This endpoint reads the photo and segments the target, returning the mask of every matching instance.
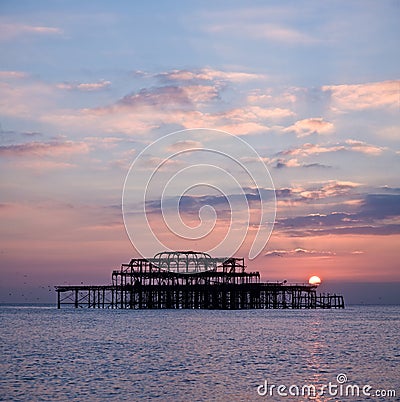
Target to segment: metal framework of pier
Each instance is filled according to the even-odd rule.
[[[112,284],[100,286],[93,285],[67,286],[56,286],[58,307],[67,306],[78,308],[142,309],[289,309],[344,308],[344,296],[333,294],[317,294],[317,285],[305,284],[289,284],[285,282],[261,282],[259,272],[246,272],[243,258],[213,258],[207,254],[190,251],[160,253],[150,259],[133,259],[127,264],[122,264],[120,269],[112,271]]]

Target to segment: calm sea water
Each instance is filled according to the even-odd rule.
[[[257,387],[262,395],[267,379],[269,393],[271,385],[298,386],[313,384],[317,389],[330,382],[339,386],[337,374],[345,374],[348,380],[345,384],[371,385],[372,390],[395,390],[398,397],[342,397],[329,395],[317,396],[313,400],[399,400],[400,358],[399,342],[400,324],[400,307],[349,307],[344,310],[257,310],[235,311],[174,310],[130,311],[114,310],[56,309],[52,307],[25,307],[1,306],[0,311],[1,338],[0,349],[0,400],[12,401],[90,401],[111,400],[210,401],[307,400],[300,396],[280,396],[275,392],[262,396],[258,395]]]

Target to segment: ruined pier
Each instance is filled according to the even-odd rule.
[[[160,253],[150,259],[133,259],[127,264],[122,264],[120,269],[112,271],[112,285],[102,285],[56,286],[57,298],[57,307],[68,306],[78,308],[139,309],[228,309],[232,310],[243,309],[317,309],[344,308],[344,296],[333,294],[317,294],[317,285],[305,284],[290,284],[284,282],[261,282],[259,272],[246,272],[243,258],[214,258],[205,253],[183,251]]]

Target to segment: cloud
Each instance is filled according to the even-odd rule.
[[[400,224],[377,224],[375,225],[357,225],[340,227],[328,228],[327,229],[321,228],[316,228],[306,229],[302,231],[290,231],[286,234],[293,237],[312,237],[316,236],[337,235],[362,235],[381,236],[400,235]]]
[[[182,82],[195,81],[222,82],[220,81],[229,82],[238,82],[240,83],[255,80],[265,79],[267,77],[262,74],[258,74],[243,72],[224,71],[207,68],[201,68],[203,69],[187,70],[173,70],[156,74],[155,76],[165,82]]]
[[[320,188],[312,189],[300,189],[296,190],[299,198],[296,200],[298,201],[302,200],[303,201],[319,200],[324,199],[331,197],[346,196],[355,188],[359,186],[359,183],[345,182],[331,181]]]
[[[86,137],[84,138],[84,142],[91,148],[112,149],[117,147],[118,145],[122,143],[127,144],[131,143],[133,141],[131,141],[125,137],[117,137],[113,136],[107,137],[108,136],[104,137]],[[128,152],[132,152],[130,151],[125,151]]]
[[[301,248],[294,249],[279,249],[271,250],[265,253],[264,257],[320,257],[327,258],[334,257],[340,255],[360,255],[364,254],[364,251],[356,250],[348,252],[342,252],[338,253],[333,251],[327,250],[316,250],[310,249],[312,250]]]
[[[137,92],[125,96],[121,99],[112,107],[103,109],[104,110],[110,109],[114,110],[120,108],[136,108],[145,106],[150,107],[162,107],[163,110],[174,108],[184,108],[186,109],[197,104],[207,102],[212,100],[218,98],[219,94],[217,88],[211,85],[201,85],[175,86],[170,85],[158,87],[145,88]]]
[[[27,118],[32,119],[33,116],[40,116],[44,109],[48,109],[50,110],[54,108],[53,89],[51,86],[39,81],[26,83],[27,82],[0,82],[0,113],[7,116],[11,116],[21,118]]]
[[[18,79],[25,78],[29,76],[27,73],[19,71],[15,71],[9,70],[10,71],[2,70],[4,71],[0,71],[0,79]]]
[[[334,256],[337,254],[335,252],[329,251],[325,251],[309,250],[301,248],[295,248],[297,249],[287,250],[272,250],[267,252],[264,256],[267,257],[305,257],[303,256],[312,257],[329,257]]]
[[[20,160],[15,164],[18,168],[27,169],[31,170],[38,173],[45,171],[52,171],[62,169],[62,170],[66,169],[75,168],[78,166],[77,165],[65,162],[56,161],[52,160],[45,160]]]
[[[332,166],[319,163],[311,163],[309,164],[303,164],[302,167],[307,168],[317,168],[328,169],[332,168]]]
[[[355,220],[355,216],[351,214],[342,212],[332,212],[334,213],[324,214],[316,213],[303,216],[299,216],[287,218],[280,218],[276,223],[277,227],[290,228],[304,228],[304,229],[312,227],[320,228],[334,226],[338,226],[349,225]]]
[[[246,100],[248,104],[269,105],[276,107],[279,105],[287,107],[288,105],[291,106],[295,104],[297,100],[296,94],[292,93],[299,90],[295,88],[290,88],[278,93],[274,92],[272,88],[265,88],[263,89],[254,89],[249,91]]]
[[[207,205],[218,209],[218,213],[224,213],[229,210],[229,206],[233,209],[239,206],[242,208],[249,206],[251,208],[253,204],[259,206],[261,201],[261,195],[263,201],[267,201],[273,199],[273,190],[267,189],[243,188],[244,194],[235,193],[216,195],[187,195],[172,197],[163,200],[165,208],[171,208],[174,212],[176,209],[176,205],[179,205],[179,209],[181,213],[198,215],[200,208]],[[160,213],[161,204],[160,200],[149,200],[145,202],[149,212]]]
[[[35,137],[42,137],[43,135],[42,133],[36,132],[22,132],[10,130],[3,130],[0,122],[0,146],[8,144],[15,144],[15,142],[19,139],[22,141],[26,141],[26,138],[31,139]]]
[[[169,146],[167,150],[170,152],[177,152],[195,148],[202,148],[202,144],[200,142],[191,140],[183,140],[175,143]]]
[[[196,105],[208,102],[219,98],[219,93],[218,89],[214,86],[210,85],[206,86],[207,85],[192,85],[183,87],[183,90],[192,103],[196,104]]]
[[[151,130],[166,125],[179,125],[183,128],[204,127],[211,127],[239,135],[243,135],[269,131],[268,127],[263,121],[269,117],[272,119],[291,114],[289,110],[279,109],[265,109],[257,107],[239,108],[213,113],[201,110],[204,104],[218,98],[219,94],[214,86],[170,86],[148,88],[129,94],[112,104],[103,107],[74,110],[67,110],[62,114],[53,113],[46,116],[42,116],[42,120],[60,126],[81,128],[85,127],[102,130],[109,132],[119,132],[138,135],[147,133]]]
[[[176,172],[179,167],[182,167],[183,162],[181,160],[172,158],[167,159],[162,157],[156,156],[149,154],[142,154],[136,165],[136,169],[148,171],[150,168],[154,173],[154,171],[161,172],[165,172],[170,171]],[[130,165],[133,161],[132,154],[126,153],[124,159],[129,159]]]
[[[142,89],[141,91],[124,96],[121,100],[119,100],[113,108],[121,107],[130,108],[144,105],[151,106],[156,106],[161,105],[170,107],[178,105],[181,106],[191,104],[190,100],[186,92],[181,88],[177,86],[166,86],[162,87],[157,87]]]
[[[278,158],[276,159],[272,159],[268,162],[273,165],[274,169],[293,168],[315,168],[328,169],[333,167],[331,166],[319,163],[311,163],[307,164],[305,163],[301,163],[295,158],[287,160],[281,159],[282,158]]]
[[[225,131],[238,136],[248,135],[256,133],[264,133],[269,131],[269,127],[263,124],[255,122],[232,123],[224,124],[217,120],[214,127],[223,131]]]
[[[271,41],[275,41],[281,43],[295,45],[295,44],[306,45],[317,43],[319,41],[313,37],[298,30],[281,25],[273,24],[260,24],[249,28],[250,33],[255,37],[260,38],[266,39]]]
[[[305,156],[305,157],[316,154],[317,155],[322,153],[335,152],[345,150],[345,146],[341,145],[323,145],[308,143],[306,143],[297,148],[294,148],[279,152],[278,155]]]
[[[289,199],[294,202],[302,202],[309,203],[310,201],[323,200],[330,198],[341,197],[350,197],[356,188],[357,189],[362,184],[349,181],[343,181],[331,180],[327,182],[310,185],[306,188],[302,186],[294,186],[290,188],[275,189],[275,192],[277,199]],[[316,215],[309,215],[315,218]]]
[[[333,124],[319,117],[320,118],[310,118],[301,120],[296,122],[291,126],[288,127],[283,130],[285,132],[295,132],[298,137],[304,137],[310,135],[314,133],[321,134],[327,134],[332,132],[334,128]]]
[[[274,168],[278,169],[294,167],[299,167],[301,166],[297,159],[288,159],[290,160],[277,159]]]
[[[173,212],[178,204],[180,213],[187,214],[192,214],[197,216],[201,207],[207,205],[215,207],[228,207],[228,197],[236,197],[233,195],[226,196],[224,195],[220,195],[212,196],[208,195],[200,196],[185,195],[181,196],[171,197],[167,199],[164,199],[163,204],[164,208],[171,208]],[[161,213],[161,201],[157,199],[158,200],[152,200],[146,201],[146,210],[151,213]]]
[[[1,112],[6,115],[37,119],[41,123],[50,124],[59,129],[84,133],[98,131],[107,135],[119,133],[135,136],[141,136],[162,127],[169,126],[175,128],[212,127],[239,135],[265,134],[277,127],[274,121],[285,119],[295,116],[294,111],[282,104],[264,104],[248,103],[248,98],[242,99],[245,104],[229,108],[232,103],[225,103],[222,98],[224,92],[220,89],[232,82],[240,83],[260,79],[261,75],[244,72],[221,71],[209,68],[189,70],[173,70],[157,74],[150,74],[151,78],[167,83],[163,86],[150,86],[131,92],[107,105],[95,107],[61,109],[57,104],[59,95],[58,89],[81,92],[99,91],[110,87],[110,81],[103,80],[92,82],[66,82],[48,86],[42,82],[23,82],[24,85],[10,85],[6,82],[0,83],[1,98],[0,105]],[[314,154],[349,150],[371,155],[379,155],[385,148],[354,140],[348,140],[340,144],[330,144],[326,145],[306,144],[299,148],[282,152],[274,162],[276,168],[295,167],[323,168],[324,164],[319,161],[304,161],[300,158]],[[326,134],[333,131],[334,125],[320,116],[296,121],[291,125],[285,123],[286,128],[278,127],[285,132],[294,132],[299,138],[313,134]],[[267,91],[256,96],[276,97]],[[293,158],[284,158],[291,154]]]
[[[59,89],[71,90],[86,91],[90,92],[93,91],[101,90],[107,88],[111,85],[111,81],[101,80],[99,82],[89,83],[70,83],[66,82],[57,84],[56,87]]]
[[[19,36],[44,35],[60,35],[64,32],[59,28],[55,27],[43,26],[39,26],[23,24],[15,23],[6,23],[2,22],[0,25],[0,41],[9,40]]]
[[[364,110],[374,108],[393,108],[398,111],[399,104],[400,80],[392,80],[380,82],[351,85],[334,85],[322,86],[322,90],[331,93],[332,108],[336,111]]]
[[[344,142],[349,146],[349,150],[366,154],[373,155],[379,155],[387,148],[371,145],[366,143],[362,141],[352,140],[353,139],[349,139]]]
[[[400,195],[396,194],[366,194],[362,202],[358,204],[358,210],[352,213],[340,212],[333,212],[325,214],[318,213],[300,216],[281,218],[276,221],[275,227],[277,231],[282,231],[287,235],[293,237],[302,237],[343,234],[364,235],[387,235],[400,234],[400,224],[396,222],[396,218],[400,218]],[[296,195],[297,191],[290,190],[286,198],[291,197]],[[337,189],[333,189],[334,193]]]
[[[50,156],[52,157],[57,156],[66,156],[74,154],[89,153],[89,148],[87,144],[83,142],[63,141],[53,141],[51,142],[33,142],[21,144],[7,145],[0,146],[0,156],[15,157],[21,157],[32,156],[37,157]]]
[[[278,108],[264,108],[257,106],[243,106],[245,107],[232,109],[221,113],[216,115],[227,120],[232,121],[238,121],[242,122],[251,121],[258,120],[256,121],[272,119],[270,120],[280,119],[293,116],[295,113],[288,109]]]
[[[397,140],[399,136],[399,127],[395,125],[396,126],[392,126],[380,127],[382,128],[378,129],[378,133],[379,137],[388,139],[393,140]]]
[[[276,197],[279,199],[289,199],[294,202],[302,202],[309,203],[313,201],[322,200],[338,197],[351,197],[354,190],[360,186],[360,183],[358,183],[347,181],[339,181],[333,180],[327,182],[311,185],[306,188],[302,186],[294,186],[291,188],[276,189]],[[309,215],[313,217],[317,215]]]
[[[360,186],[360,183],[357,183],[349,181],[329,181],[328,183],[323,186],[321,190],[321,194],[323,194],[323,197],[333,197],[346,194],[351,190]]]
[[[333,152],[339,152],[343,151],[364,153],[363,154],[376,156],[381,154],[387,148],[369,144],[365,142],[351,139],[348,139],[342,143],[330,144],[318,144],[306,143],[297,148],[288,149],[277,153],[278,156],[289,156],[308,157],[314,155],[316,155]]]
[[[282,188],[280,189],[276,189],[275,191],[276,197],[277,199],[281,199],[290,198],[293,194],[293,193],[292,189],[288,188]]]
[[[137,153],[136,149],[133,148],[131,149],[123,152],[119,159],[115,159],[110,162],[110,166],[114,168],[117,168],[122,170],[127,171],[133,162]]]
[[[396,193],[400,193],[400,187],[392,187],[385,185],[386,186],[382,186],[381,189],[388,192]]]
[[[400,195],[396,194],[367,194],[361,206],[361,210],[359,214],[360,217],[372,219],[382,219],[390,217],[400,216]]]
[[[129,93],[112,103],[100,107],[72,108],[61,109],[57,105],[58,89],[81,92],[96,91],[108,88],[111,82],[103,80],[91,83],[67,82],[51,85],[38,81],[31,81],[16,85],[4,82],[0,84],[1,99],[0,110],[3,115],[23,117],[30,119],[35,118],[41,123],[50,124],[59,129],[84,133],[98,131],[105,133],[123,133],[129,135],[142,135],[166,125],[179,126],[183,128],[204,127],[213,127],[239,135],[265,132],[269,130],[266,121],[280,119],[294,115],[289,109],[274,107],[266,108],[253,105],[233,108],[221,111],[221,105],[227,107],[223,102],[218,102],[218,107],[211,109],[210,103],[220,99],[221,82],[226,86],[230,81],[239,82],[257,78],[258,74],[225,72],[210,69],[192,70],[174,70],[170,73],[163,73],[164,80],[170,84],[163,86],[153,86]],[[183,81],[172,81],[179,78]]]
[[[219,23],[207,26],[206,30],[214,34],[223,33],[228,33],[231,35],[235,35],[246,36],[255,39],[269,41],[287,45],[311,45],[319,42],[319,40],[299,30],[280,24],[256,23],[254,22],[248,23],[238,20],[234,23]]]

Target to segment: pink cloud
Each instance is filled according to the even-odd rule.
[[[334,152],[342,150],[346,150],[344,146],[331,146],[329,145],[327,146],[315,144],[307,143],[300,147],[284,151],[283,150],[280,154],[284,155],[309,156],[311,155],[325,153],[330,152]]]
[[[24,72],[18,71],[8,71],[2,70],[4,71],[0,71],[0,79],[19,79],[28,77],[28,74]]]
[[[41,82],[31,82],[16,86],[5,83],[0,83],[1,98],[0,103],[0,112],[5,115],[31,118],[35,115],[39,122],[50,124],[58,129],[82,132],[92,131],[109,132],[118,132],[130,135],[141,135],[167,124],[179,125],[184,128],[203,127],[217,128],[240,135],[244,135],[259,132],[264,132],[269,129],[262,121],[283,118],[294,115],[289,109],[275,107],[267,108],[256,106],[244,107],[212,113],[203,109],[220,96],[221,80],[225,82],[232,80],[236,82],[259,78],[256,74],[233,72],[223,72],[206,68],[206,69],[191,71],[177,70],[164,74],[169,80],[182,78],[182,84],[145,88],[137,92],[129,94],[112,104],[97,108],[63,109],[57,107],[58,89],[82,91],[92,91],[104,89],[110,85],[109,81],[86,83],[68,82],[55,85],[47,85]]]
[[[363,110],[373,108],[379,108],[386,107],[399,109],[400,80],[393,80],[389,81],[351,85],[337,85],[323,86],[321,90],[330,92],[331,94],[334,110],[338,111],[357,110]]]
[[[374,155],[379,155],[386,149],[383,147],[381,147],[368,144],[362,141],[352,140],[353,139],[349,139],[345,141],[349,146],[352,151],[360,152],[365,154]]]
[[[32,119],[32,116],[40,116],[43,109],[51,110],[54,109],[55,101],[53,97],[53,89],[52,87],[41,82],[31,82],[27,83],[16,82],[10,83],[2,81],[4,82],[0,82],[0,114],[21,118],[22,117]]]
[[[68,156],[74,154],[89,153],[89,148],[87,144],[82,142],[64,141],[65,142],[54,141],[52,142],[33,142],[21,144],[7,145],[0,146],[0,155],[12,157],[21,157],[32,156],[36,157],[51,156]]]
[[[319,41],[317,39],[298,30],[280,25],[272,24],[261,25],[252,27],[250,31],[254,36],[270,40],[288,44],[303,44],[303,45],[315,43]]]
[[[373,145],[361,141],[349,139],[342,144],[337,144],[317,145],[319,144],[306,143],[299,147],[283,151],[278,154],[281,155],[286,155],[307,157],[309,156],[332,152],[345,151],[360,152],[368,155],[372,155],[376,156],[381,154],[386,148]]]
[[[201,148],[202,146],[202,144],[200,142],[191,140],[181,140],[183,141],[179,141],[171,145],[168,149],[168,151],[173,152],[177,152],[193,148]]]
[[[314,133],[321,134],[327,134],[332,132],[334,128],[333,124],[327,121],[322,118],[309,118],[307,119],[299,120],[293,125],[284,129],[283,132],[295,132],[298,137],[304,137],[310,135]]]
[[[115,148],[121,143],[126,141],[126,139],[125,138],[110,136],[112,137],[85,137],[83,142],[87,143],[90,148],[94,148],[111,149]]]
[[[69,163],[50,160],[45,160],[20,160],[14,164],[17,168],[28,169],[36,173],[40,173],[46,171],[63,170],[77,167],[77,165]]]
[[[314,187],[310,186],[309,188],[305,189],[301,187],[294,187],[292,190],[293,194],[297,195],[306,200],[312,200],[323,199],[328,197],[332,197],[348,195],[354,189],[360,186],[362,184],[349,181],[339,181],[333,180],[326,183],[321,183]]]
[[[214,99],[218,98],[219,93],[216,87],[208,85],[209,86],[201,85],[192,85],[183,87],[183,91],[185,92],[187,96],[194,104],[198,104],[207,102]]]
[[[335,196],[348,194],[351,190],[360,186],[362,184],[358,183],[349,181],[339,181],[333,180],[324,185],[321,190],[321,195],[322,193],[324,197],[333,197]]]
[[[263,109],[258,107],[229,110],[213,114],[201,111],[197,108],[203,103],[217,96],[216,92],[208,87],[200,89],[191,87],[173,88],[169,87],[149,92],[140,92],[123,98],[115,104],[105,107],[93,109],[83,109],[60,115],[54,114],[43,117],[45,121],[70,128],[74,126],[81,128],[85,127],[93,129],[97,128],[109,132],[118,131],[127,134],[143,135],[154,129],[166,124],[180,124],[183,128],[204,127],[212,127],[240,135],[244,135],[259,132],[264,132],[269,129],[262,121],[268,117],[273,118],[279,118],[291,112],[282,109],[274,110]]]
[[[291,93],[295,89],[287,90],[282,93],[273,93],[272,89],[268,88],[262,90],[258,89],[250,91],[249,95],[247,97],[247,101],[249,104],[270,105],[276,107],[276,105],[290,105],[295,103],[297,99],[295,94]]]
[[[232,109],[215,115],[228,120],[246,122],[250,121],[269,120],[267,119],[274,120],[289,117],[294,115],[294,113],[288,109],[278,108],[265,108],[257,106],[245,106],[241,108]]]

